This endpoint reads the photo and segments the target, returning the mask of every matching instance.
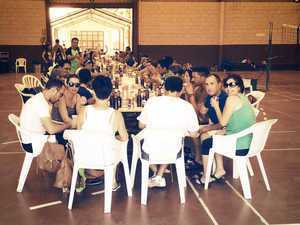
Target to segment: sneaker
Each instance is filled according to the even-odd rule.
[[[161,177],[157,175],[158,176],[155,176],[150,179],[149,180],[148,187],[152,188],[153,187],[166,187],[166,181],[164,177]]]

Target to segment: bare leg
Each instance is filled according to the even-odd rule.
[[[226,174],[226,171],[224,170],[223,161],[223,156],[218,154],[215,155],[216,159],[216,171],[214,175],[216,178],[220,178]]]
[[[157,175],[162,177],[166,168],[167,168],[168,164],[161,164],[158,172]]]

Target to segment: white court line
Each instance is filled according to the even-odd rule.
[[[277,149],[264,149],[264,151],[299,151],[300,149],[300,148],[281,148]]]
[[[5,144],[10,144],[19,142],[19,140],[15,140],[13,141],[9,141],[1,143],[4,144],[7,145]]]
[[[270,131],[270,133],[276,133],[280,134],[285,133],[295,133],[298,131]]]
[[[260,213],[245,199],[231,184],[227,181],[225,181],[228,186],[235,192],[237,196],[243,200],[244,202],[254,213],[255,214],[258,216],[263,224],[269,225],[269,224],[261,214],[260,216]]]
[[[63,202],[61,201],[53,201],[55,202],[51,202],[43,204],[42,204],[35,206],[33,206],[28,209],[33,210],[34,210],[47,207],[55,205],[60,204]]]
[[[91,195],[96,195],[106,193],[104,192],[106,191],[103,190],[99,191],[91,193]]]
[[[300,225],[300,223],[295,223],[289,224],[285,223],[283,224],[269,224],[272,225]]]
[[[0,152],[0,155],[4,155],[15,154],[23,154],[26,152]]]
[[[210,218],[212,220],[213,224],[218,225],[217,221],[215,219],[208,208],[205,204],[201,197],[200,198],[199,194],[187,176],[186,178],[188,182],[188,183],[196,196],[198,200],[201,204],[204,209]]]

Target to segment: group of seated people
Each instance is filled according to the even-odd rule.
[[[203,176],[195,179],[196,183],[204,186],[209,150],[212,146],[212,130],[219,134],[233,134],[250,127],[256,120],[252,106],[244,95],[244,86],[242,78],[235,74],[229,74],[222,82],[218,74],[210,74],[206,67],[195,67],[184,70],[182,66],[173,61],[172,57],[165,57],[153,64],[148,57],[142,57],[141,63],[134,66],[138,71],[136,75],[144,77],[149,81],[164,86],[165,92],[163,96],[151,97],[146,103],[141,113],[137,118],[140,129],[149,128],[159,128],[182,129],[192,137],[200,141],[202,153],[202,163],[204,167]],[[89,69],[83,68],[77,74],[70,74],[70,63],[65,62],[57,67],[52,73],[42,92],[30,98],[23,106],[20,117],[21,127],[31,132],[41,134],[56,134],[56,138],[59,143],[65,146],[67,141],[62,138],[64,129],[104,130],[116,138],[116,147],[118,141],[128,141],[128,135],[122,113],[109,106],[109,99],[113,89],[111,78],[105,74],[92,77]],[[149,181],[149,187],[166,187],[166,182],[163,176],[168,165],[152,166],[151,167],[154,174]],[[103,171],[91,170],[79,170],[83,182],[76,190],[80,192],[85,189],[85,185],[88,181],[103,175]],[[226,173],[223,164],[222,156],[216,154],[216,172],[211,177],[210,182],[218,181],[223,178]],[[237,155],[244,155],[248,152],[251,140],[250,135],[238,139],[237,147]],[[32,141],[29,135],[22,134],[22,139],[27,151],[32,152]],[[146,138],[142,148],[145,152],[152,151],[151,145]],[[112,189],[116,190],[120,187],[115,178]],[[164,151],[164,149],[157,149],[157,151]],[[197,153],[200,149],[195,149]]]

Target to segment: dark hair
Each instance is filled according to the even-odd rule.
[[[74,74],[71,74],[67,77],[66,82],[66,83],[70,83],[69,82],[71,78],[75,78],[79,80],[80,80],[78,76]]]
[[[228,74],[228,75],[223,81],[223,85],[224,87],[226,83],[229,79],[233,79],[237,85],[238,86],[239,86],[241,94],[242,92],[243,94],[245,89],[243,81],[240,75],[236,74]]]
[[[64,60],[63,62],[62,60],[62,66],[63,68],[64,64],[70,64],[72,63],[68,60]]]
[[[164,56],[166,57],[163,57],[163,61],[164,59],[166,66],[167,64],[167,69],[170,68],[168,67],[172,65],[174,61],[172,57],[168,56]]]
[[[88,82],[92,79],[91,72],[87,69],[82,69],[80,70],[78,76],[79,74],[80,83],[87,84],[88,84]]]
[[[100,76],[95,77],[92,83],[92,87],[96,94],[97,98],[101,99],[105,99],[109,97],[112,91],[112,83],[110,78],[102,75],[98,75]]]
[[[163,69],[164,68],[168,69],[168,65],[166,64],[165,60],[161,59],[157,62],[157,66],[159,63]]]
[[[59,43],[59,39],[57,39],[54,41],[58,44]]]
[[[181,78],[176,76],[171,76],[167,78],[165,82],[165,87],[166,91],[175,92],[179,92],[181,91],[183,86],[183,82]]]
[[[76,41],[74,40],[78,41],[80,40],[76,37],[73,37],[71,40],[71,42]]]
[[[212,76],[215,77],[215,78],[219,84],[221,81],[220,77],[216,74],[209,74],[207,77],[207,78]]]
[[[200,77],[201,76],[207,77],[209,74],[209,69],[206,67],[193,67],[192,70],[192,72],[196,72],[199,73]]]
[[[60,87],[64,86],[64,83],[61,81],[55,78],[50,78],[46,84],[45,88],[47,89],[51,89],[53,87],[62,88]]]
[[[184,71],[181,66],[177,65],[174,65],[172,66],[168,69],[176,75],[182,76],[184,73]]]

